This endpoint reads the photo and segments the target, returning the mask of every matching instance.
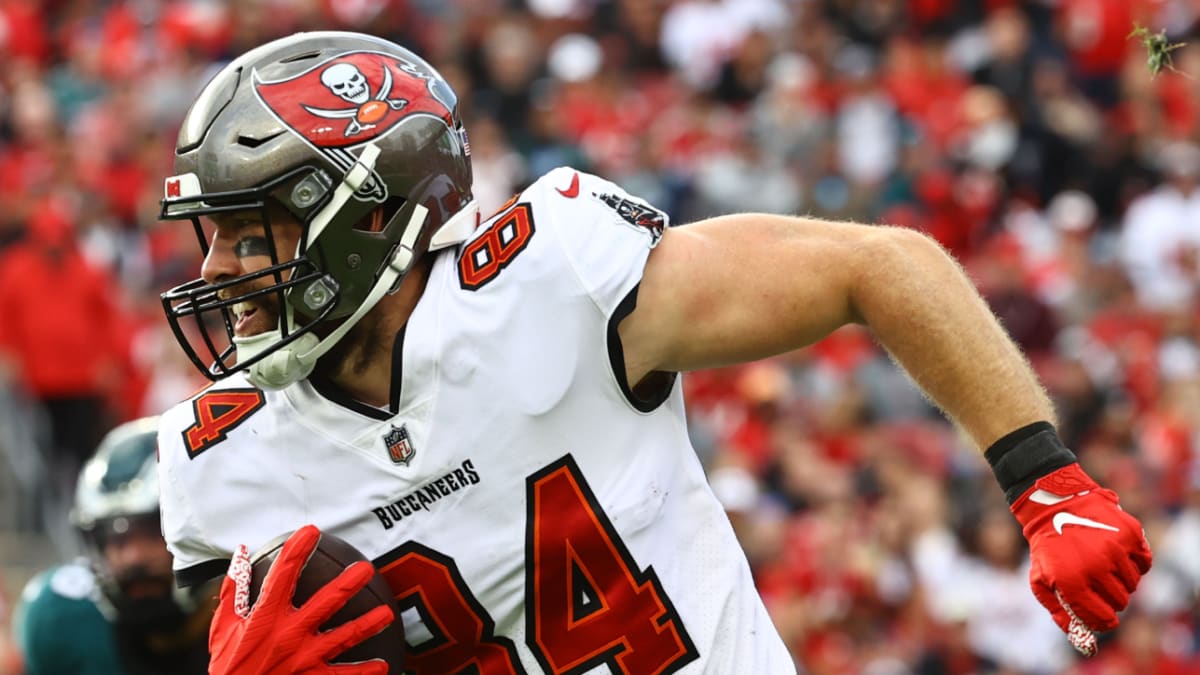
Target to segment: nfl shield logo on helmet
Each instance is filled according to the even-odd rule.
[[[415,455],[415,450],[405,425],[398,427],[393,425],[390,430],[383,438],[384,442],[387,447],[389,456],[394,463],[408,466]]]

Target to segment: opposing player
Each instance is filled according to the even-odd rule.
[[[160,532],[155,436],[159,418],[153,417],[122,424],[109,432],[80,474],[72,519],[82,533],[89,559],[52,568],[33,578],[26,587],[17,610],[15,630],[28,675],[132,675],[205,673],[208,665],[207,630],[214,606],[213,592],[202,593],[200,589],[179,590],[172,582],[171,559]]]
[[[232,62],[209,83],[182,123],[174,175],[166,180],[163,218],[192,220],[206,254],[200,278],[163,295],[167,314],[185,350],[215,384],[164,415],[160,433],[164,528],[181,583],[210,579],[273,536],[310,522],[349,541],[374,560],[397,595],[413,673],[580,673],[605,665],[613,673],[781,673],[795,669],[756,592],[745,558],[688,442],[678,372],[764,357],[809,344],[845,323],[863,322],[986,454],[1032,546],[1034,591],[1081,651],[1095,650],[1093,630],[1110,630],[1151,559],[1140,525],[1084,473],[1056,436],[1051,405],[1027,365],[954,262],[931,240],[908,230],[755,214],[732,215],[668,230],[666,215],[603,179],[562,167],[546,174],[486,219],[472,202],[469,148],[451,89],[427,63],[394,43],[358,34],[310,32],[267,43]],[[323,665],[311,616],[243,608],[219,613],[213,628],[213,672],[224,673],[254,653],[257,672],[291,672]],[[279,558],[304,558],[312,546],[301,541]],[[226,579],[225,603],[238,598],[237,573]],[[356,626],[364,636],[380,628],[366,617]]]

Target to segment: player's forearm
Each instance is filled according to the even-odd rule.
[[[909,230],[889,229],[868,247],[851,292],[854,311],[917,383],[982,449],[1014,429],[1039,420],[1055,421],[1052,405],[1026,361],[958,265],[931,239]]]

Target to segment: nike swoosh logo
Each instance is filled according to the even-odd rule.
[[[579,193],[579,175],[576,171],[573,176],[570,184],[566,190],[556,188],[559,193],[565,197],[570,198],[576,198]]]
[[[1064,525],[1075,525],[1115,532],[1119,531],[1119,528],[1073,514],[1073,513],[1064,511],[1056,513],[1053,517],[1052,522],[1054,528],[1059,535],[1062,535]]]

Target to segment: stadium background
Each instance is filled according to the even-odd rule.
[[[31,572],[73,550],[63,499],[80,458],[112,422],[161,410],[200,385],[162,320],[157,292],[196,274],[199,253],[190,229],[155,222],[179,120],[193,96],[221,62],[263,41],[302,29],[345,28],[378,33],[425,54],[457,88],[471,135],[478,198],[487,212],[534,177],[562,163],[599,173],[668,210],[676,223],[736,209],[801,213],[915,227],[938,239],[965,266],[1042,376],[1061,410],[1061,433],[1093,476],[1114,489],[1145,524],[1157,561],[1117,631],[1090,662],[1078,661],[1027,589],[1025,545],[984,463],[918,394],[862,329],[844,329],[816,346],[774,360],[687,377],[693,436],[746,547],[768,606],[804,673],[1080,673],[1200,673],[1200,222],[1200,3],[1193,0],[301,0],[0,0],[0,576],[0,636],[17,590]],[[1189,44],[1172,53],[1175,67],[1152,78],[1141,43],[1126,38],[1136,21]],[[18,672],[0,637],[0,671]]]

